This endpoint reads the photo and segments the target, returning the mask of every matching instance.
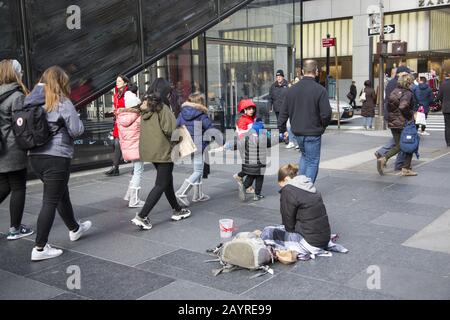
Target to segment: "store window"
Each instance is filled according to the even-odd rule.
[[[131,81],[137,85],[139,89],[138,95],[142,97],[156,78],[160,77],[164,78],[170,82],[173,88],[172,95],[170,99],[172,108],[175,113],[178,113],[181,106],[192,92],[198,91],[205,92],[204,83],[204,76],[205,72],[204,67],[200,63],[200,56],[204,54],[202,49],[204,46],[202,43],[204,37],[199,37],[189,42],[139,73],[131,77]],[[112,147],[111,132],[113,128],[113,118],[107,115],[113,111],[113,94],[113,90],[99,97],[91,103],[79,107],[80,116],[85,126],[85,133],[75,141],[75,156],[73,162],[74,166],[81,165],[91,162],[99,164],[109,162],[113,151]]]
[[[305,23],[303,26],[303,58],[316,59],[326,57],[326,49],[322,47],[322,39],[326,38],[328,33],[332,37],[336,37],[338,42],[338,57],[349,56],[353,54],[353,19],[345,19],[343,20],[327,21],[323,22]],[[295,25],[292,34],[296,37],[298,41],[295,41],[296,45],[296,59],[300,59],[301,48],[300,43],[300,25]]]

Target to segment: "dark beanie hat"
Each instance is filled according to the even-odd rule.
[[[284,73],[283,70],[278,70],[276,74],[276,76],[280,76],[284,77]]]

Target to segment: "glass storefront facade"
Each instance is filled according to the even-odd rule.
[[[303,27],[303,42],[300,41],[300,0],[259,0],[253,2],[191,41],[178,48],[132,77],[138,86],[141,97],[154,80],[159,77],[166,78],[172,85],[174,94],[171,100],[173,104],[172,108],[176,111],[192,92],[201,91],[207,95],[210,116],[218,129],[234,128],[238,116],[237,105],[242,98],[252,98],[257,105],[259,114],[268,128],[276,126],[275,115],[268,110],[267,98],[270,86],[275,80],[275,71],[282,68],[288,81],[301,74],[301,58],[318,60],[321,71],[320,81],[323,82],[326,60],[326,49],[322,48],[321,41],[328,34],[338,38],[339,65],[336,71],[333,58],[330,68],[331,76],[335,78],[338,72],[343,90],[348,90],[354,73],[353,56],[357,48],[354,44],[354,21],[352,17],[347,17],[331,20],[304,22]],[[405,58],[388,59],[387,67],[405,63],[421,73],[434,69],[440,76],[444,70],[450,71],[450,38],[445,36],[446,30],[450,30],[450,7],[439,7],[432,10],[392,13],[386,14],[386,24],[397,24],[397,33],[387,38],[408,40],[409,52]],[[110,161],[112,149],[110,135],[113,125],[112,118],[105,118],[105,114],[113,110],[112,92],[95,99],[92,103],[80,107],[81,114],[86,126],[86,134],[77,141],[75,165],[83,165],[87,163],[105,163]],[[158,48],[148,47],[146,54],[157,52]],[[158,17],[159,20],[169,22],[165,17]],[[375,62],[374,71],[376,75],[377,66]],[[333,48],[330,56],[335,57]],[[232,6],[234,2],[230,0],[228,5]],[[85,84],[81,80],[80,89]],[[220,1],[226,5],[228,1]]]
[[[176,111],[192,92],[200,91],[207,95],[210,115],[217,129],[234,128],[237,117],[237,105],[242,98],[261,98],[261,106],[265,106],[269,89],[274,80],[274,75],[277,69],[283,69],[289,79],[293,74],[293,66],[289,59],[293,47],[292,26],[297,23],[300,0],[257,0],[198,37],[177,49],[132,77],[132,81],[139,86],[139,94],[142,96],[154,80],[159,77],[167,79],[173,87],[172,108]],[[111,161],[112,143],[110,136],[113,125],[113,119],[104,116],[113,110],[113,94],[109,92],[86,105],[80,106],[80,113],[86,127],[86,133],[76,141],[76,154],[73,162],[75,166],[82,166],[87,163],[105,163]],[[262,107],[259,115],[264,118],[268,126],[275,126],[275,117]],[[221,1],[223,10],[236,4],[237,1]],[[157,21],[164,20],[169,25],[169,17],[158,17]],[[154,38],[145,40],[150,43],[159,35],[147,35]],[[158,48],[146,48],[153,53]]]

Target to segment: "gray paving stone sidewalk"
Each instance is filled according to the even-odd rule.
[[[382,177],[377,174],[375,160],[361,156],[388,141],[387,135],[353,131],[333,131],[324,136],[321,161],[328,162],[327,168],[321,170],[317,186],[322,193],[327,207],[333,232],[340,235],[339,242],[351,251],[347,254],[338,254],[288,266],[274,264],[275,274],[251,279],[252,272],[242,270],[214,277],[211,272],[217,265],[203,263],[211,257],[204,253],[206,249],[215,247],[220,241],[218,223],[221,218],[233,218],[239,231],[251,231],[280,223],[278,187],[275,176],[266,176],[263,192],[267,197],[259,202],[240,202],[232,175],[239,170],[239,165],[213,165],[210,178],[205,181],[205,190],[211,197],[210,202],[192,205],[192,218],[179,222],[170,221],[170,207],[164,197],[150,216],[155,229],[144,232],[131,225],[130,220],[138,210],[129,209],[122,199],[130,177],[130,169],[124,170],[121,176],[109,179],[100,173],[79,177],[73,176],[70,183],[72,201],[78,218],[93,221],[92,231],[79,242],[71,243],[68,238],[68,232],[58,216],[55,221],[49,240],[51,244],[64,249],[64,253],[60,258],[33,264],[30,259],[34,237],[7,243],[5,234],[9,226],[8,200],[0,206],[0,249],[0,299],[42,299],[65,300],[94,299],[140,299],[144,300],[213,299],[269,299],[450,299],[450,204],[448,196],[450,192],[450,150],[443,147],[442,137],[436,133],[422,141],[422,159],[412,162],[420,176],[405,178],[396,175],[390,162],[387,175]],[[41,204],[42,185],[33,183],[29,186],[24,222],[35,227]],[[70,290],[67,285],[69,266],[79,266],[81,273],[81,290]],[[146,195],[151,189],[155,176],[152,166],[147,165],[141,194]],[[380,271],[380,289],[368,289],[371,275],[368,271],[369,266],[377,266]],[[298,162],[298,152],[280,147],[280,163]],[[182,165],[175,168],[175,185],[180,186],[191,166]],[[364,161],[348,168],[341,162],[358,153]],[[329,165],[335,162],[337,169],[330,169]]]

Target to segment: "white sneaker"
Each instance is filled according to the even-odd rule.
[[[84,234],[86,232],[90,229],[92,225],[91,221],[87,221],[83,223],[81,223],[79,224],[79,228],[77,232],[73,232],[71,231],[69,232],[69,236],[71,241],[76,241],[80,239]]]
[[[143,230],[151,230],[153,226],[152,225],[149,220],[148,217],[144,218],[139,217],[139,216],[140,215],[136,214],[135,218],[131,220],[132,224],[139,227]]]
[[[286,149],[290,149],[295,148],[295,144],[291,142],[292,143],[289,143],[286,147]]]
[[[51,247],[51,246],[47,244],[44,248],[43,251],[38,251],[36,247],[32,250],[31,260],[34,261],[40,261],[55,258],[61,255],[62,255],[63,251],[59,249],[55,249]]]

